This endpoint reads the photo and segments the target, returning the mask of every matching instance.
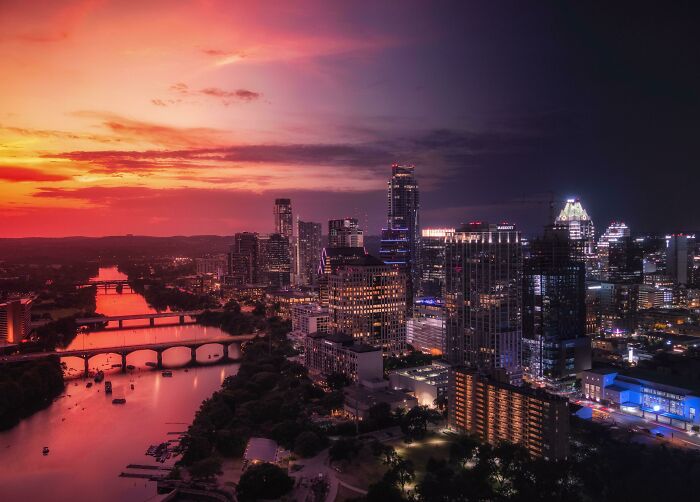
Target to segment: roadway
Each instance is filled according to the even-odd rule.
[[[664,443],[685,448],[700,449],[700,436],[692,431],[688,431],[666,424],[656,422],[635,415],[631,415],[590,401],[576,399],[572,402],[594,409],[593,420],[606,425],[614,431],[618,430],[625,431],[632,435],[632,440],[648,444],[659,444]],[[661,433],[662,437],[656,435]]]

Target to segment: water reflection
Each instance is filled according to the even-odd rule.
[[[121,363],[121,357],[110,353],[90,359],[90,368],[104,370],[113,387],[123,392],[127,402],[121,406],[113,405],[102,384],[86,387],[87,380],[77,378],[68,382],[65,393],[48,408],[34,415],[11,430],[0,434],[0,497],[1,501],[52,500],[97,500],[109,502],[156,499],[154,483],[138,479],[120,478],[119,473],[126,470],[126,464],[155,464],[155,459],[143,455],[148,445],[174,438],[168,432],[183,431],[191,421],[202,400],[218,389],[223,379],[237,371],[237,365],[220,365],[183,368],[190,360],[190,349],[181,347],[169,349],[163,354],[164,365],[175,369],[172,377],[165,377],[144,363],[157,360],[155,353],[147,350],[134,352],[128,356],[128,365],[134,365],[134,371],[123,373],[112,365]],[[212,338],[224,335],[219,329],[188,325],[90,333],[76,338],[70,347],[104,347],[143,341],[163,341]],[[139,295],[97,295],[98,311],[110,315],[149,312],[145,300]],[[217,345],[202,346],[197,352],[198,360],[204,363],[215,361],[221,356],[222,348]],[[83,368],[82,359],[63,358],[76,377]],[[123,277],[114,269],[100,269],[101,279],[117,279]],[[238,356],[238,346],[232,345],[229,352],[232,358]],[[50,455],[42,456],[43,446],[50,446]]]

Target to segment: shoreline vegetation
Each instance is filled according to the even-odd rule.
[[[13,363],[0,366],[0,431],[8,430],[18,424],[22,418],[26,418],[50,405],[64,390],[65,386],[59,357],[53,356],[44,360]]]

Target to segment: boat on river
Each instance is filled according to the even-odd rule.
[[[104,373],[101,369],[100,371],[98,371],[94,378],[94,380],[97,384],[98,383],[104,380]]]
[[[45,446],[42,451],[43,455],[45,456],[49,454],[49,448],[46,446]]]
[[[105,381],[105,391],[107,394],[111,394],[112,392],[112,382],[110,381]]]
[[[168,370],[166,370],[162,372],[162,376],[165,377],[172,377],[173,375],[172,371]]]

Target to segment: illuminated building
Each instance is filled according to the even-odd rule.
[[[287,198],[276,198],[273,211],[274,219],[274,227],[275,231],[274,233],[282,235],[291,241],[293,234],[293,221],[291,200]]]
[[[629,237],[625,237],[609,242],[607,250],[607,258],[603,274],[604,280],[614,283],[633,284],[641,284],[643,281],[643,251],[638,242]]]
[[[608,369],[596,369],[583,372],[581,376],[582,392],[586,398],[594,401],[608,403],[627,413],[638,415],[650,420],[667,424],[686,430],[690,430],[692,426],[700,424],[700,395],[694,390],[634,376],[636,372],[632,370],[629,374],[622,374],[618,370]]]
[[[426,297],[415,299],[414,306],[413,317],[407,320],[407,342],[416,350],[434,355],[442,355],[445,351],[445,327],[444,304],[441,299]]]
[[[261,274],[261,281],[269,286],[277,288],[282,288],[290,285],[291,278],[290,244],[288,238],[280,234],[271,234],[258,237],[259,249],[259,274]]]
[[[447,233],[454,233],[454,228],[424,228],[421,232],[421,294],[425,296],[442,297],[443,293],[445,272],[445,237]]]
[[[329,276],[345,263],[353,263],[358,261],[362,261],[367,254],[363,247],[331,247],[322,249],[321,257],[318,269],[319,277],[319,301],[321,306],[328,307],[328,282]]]
[[[297,263],[297,273],[300,284],[313,286],[318,283],[318,265],[321,254],[322,244],[322,232],[320,223],[298,221],[297,244],[296,248],[297,254],[296,265]]]
[[[487,443],[495,445],[502,441],[506,441],[521,445],[534,457],[554,460],[565,459],[568,455],[569,409],[567,399],[547,392],[541,389],[533,389],[525,387],[517,387],[482,374],[475,370],[459,368],[452,368],[449,373],[448,396],[448,425],[455,430],[475,435]]]
[[[552,382],[568,379],[573,382],[577,373],[591,366],[591,353],[590,338],[586,336],[586,314],[585,263],[572,258],[571,248],[572,242],[567,232],[562,228],[548,227],[543,237],[531,241],[531,253],[524,265],[523,318],[523,358],[525,370],[530,378],[537,380],[543,379]]]
[[[359,342],[349,335],[338,333],[331,334],[325,333],[311,333],[305,339],[304,364],[311,374],[324,375],[339,373],[345,375],[350,381],[355,382],[383,379],[383,358],[381,349]]]
[[[337,331],[351,335],[356,339],[373,346],[382,348],[385,352],[396,352],[404,350],[406,345],[405,288],[405,279],[397,269],[383,263],[378,259],[370,255],[363,255],[347,260],[328,276],[328,304],[331,326]]]
[[[291,319],[293,308],[299,305],[305,305],[316,301],[317,299],[316,295],[308,292],[304,292],[297,290],[284,290],[280,291],[274,291],[266,293],[266,301],[270,304],[279,306],[279,316],[283,319]]]
[[[589,319],[590,332],[596,332],[609,335],[620,336],[630,334],[635,331],[637,324],[637,317],[640,285],[636,284],[610,283],[604,282],[592,282],[587,285],[586,297],[587,311]]]
[[[197,275],[213,275],[217,277],[222,277],[227,270],[227,259],[226,255],[222,254],[221,255],[209,256],[195,258],[196,271]]]
[[[433,407],[435,406],[435,401],[439,396],[443,396],[447,397],[447,392],[450,366],[443,362],[435,361],[430,365],[397,370],[389,372],[390,385],[392,389],[407,391],[415,397],[419,405]]]
[[[483,368],[504,368],[515,383],[522,375],[521,359],[522,339],[522,247],[520,234],[512,224],[491,225],[479,222],[467,225],[454,233],[446,234],[446,269],[445,290],[446,320],[446,358],[452,365],[470,365]]]
[[[260,280],[259,259],[259,237],[257,233],[243,232],[234,235],[234,243],[231,247],[228,257],[228,274],[231,284],[236,286],[250,284],[256,284]]]
[[[17,298],[8,300],[0,304],[0,343],[15,344],[19,343],[25,338],[29,336],[31,329],[31,310],[33,299],[29,298]]]
[[[568,199],[564,207],[554,222],[556,226],[565,228],[568,231],[570,239],[578,246],[586,261],[589,270],[594,268],[595,254],[595,230],[593,222],[586,211],[582,206],[580,200],[576,199]]]
[[[666,266],[667,274],[678,284],[686,285],[692,283],[693,259],[694,258],[692,250],[695,243],[695,236],[686,234],[674,234],[666,236]]]
[[[297,304],[292,307],[292,331],[304,336],[313,333],[329,333],[329,315],[328,310],[315,303],[309,303],[307,304]]]
[[[414,166],[393,164],[392,169],[392,176],[388,182],[387,197],[387,228],[382,230],[380,257],[384,262],[393,266],[405,274],[406,278],[406,310],[409,316],[413,306],[414,289],[418,286],[420,278],[420,225],[419,212],[420,202],[418,185],[414,175]]]
[[[363,248],[364,244],[363,235],[363,230],[359,228],[357,219],[353,218],[329,220],[328,225],[328,247],[333,248],[346,247]]]

